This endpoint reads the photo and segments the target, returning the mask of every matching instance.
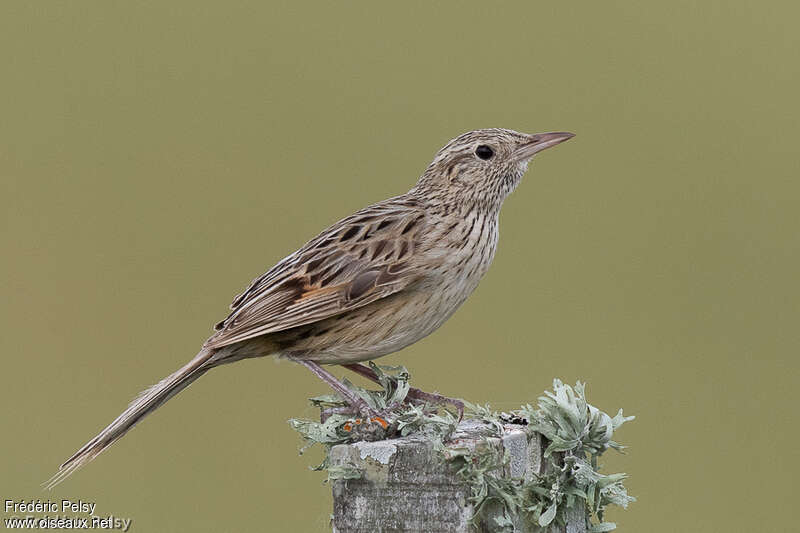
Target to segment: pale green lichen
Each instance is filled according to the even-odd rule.
[[[605,508],[609,505],[617,505],[624,508],[635,499],[628,495],[623,483],[626,474],[603,474],[599,472],[598,459],[609,447],[622,452],[623,447],[612,440],[613,432],[632,417],[624,417],[621,411],[613,418],[588,403],[585,398],[585,386],[579,381],[574,388],[556,379],[553,384],[553,392],[548,391],[538,399],[538,409],[527,405],[509,415],[520,417],[528,422],[528,431],[541,434],[549,443],[544,453],[546,467],[543,474],[532,474],[530,481],[500,477],[493,473],[504,467],[504,461],[489,453],[467,456],[460,472],[472,488],[471,500],[475,506],[475,519],[493,519],[497,530],[513,531],[513,519],[522,519],[531,529],[545,531],[556,525],[564,525],[568,510],[581,505],[588,511],[589,531],[594,533],[615,530],[616,524],[603,521]],[[502,421],[504,416],[484,407],[479,410],[480,419]],[[487,504],[493,501],[501,503],[500,513],[495,509],[487,511]]]
[[[325,460],[316,466],[312,470],[327,470],[329,480],[358,477],[348,467],[346,472],[330,464],[328,452],[334,445],[355,443],[361,441],[376,441],[394,437],[413,435],[427,435],[438,446],[452,434],[457,425],[457,416],[436,406],[403,403],[409,390],[409,375],[405,367],[380,366],[369,363],[381,382],[381,390],[369,390],[357,386],[346,380],[342,381],[369,405],[379,411],[395,405],[387,425],[354,417],[350,414],[332,413],[322,422],[305,419],[289,419],[288,424],[303,437],[305,444],[300,450],[301,454],[317,443],[326,447]],[[337,396],[327,395],[309,399],[311,403],[322,410],[347,407],[347,403]]]
[[[301,452],[316,443],[323,444],[328,452],[333,445],[412,435],[425,435],[442,454],[443,458],[453,464],[470,488],[469,500],[474,510],[473,520],[493,525],[495,531],[514,531],[515,523],[525,522],[530,530],[546,532],[565,523],[568,511],[578,506],[587,511],[589,532],[596,533],[614,530],[615,524],[603,521],[606,506],[617,505],[624,508],[635,499],[628,495],[623,483],[627,474],[604,474],[599,472],[598,459],[609,447],[621,452],[624,448],[612,439],[615,430],[634,417],[624,417],[621,410],[613,418],[590,404],[585,400],[585,385],[579,382],[573,387],[554,379],[552,391],[546,391],[538,400],[536,408],[526,405],[510,413],[496,413],[489,407],[466,403],[465,418],[479,420],[485,425],[487,437],[501,437],[508,422],[526,424],[530,439],[538,432],[548,443],[544,454],[545,466],[543,474],[531,474],[528,480],[508,478],[500,475],[508,461],[491,445],[460,448],[446,443],[457,427],[457,416],[439,406],[403,403],[409,390],[409,375],[405,368],[371,365],[381,381],[381,390],[367,390],[345,381],[347,386],[378,411],[396,404],[388,425],[356,419],[347,414],[333,413],[323,423],[293,418],[288,423],[307,441]],[[314,469],[328,471],[328,479],[354,479],[362,476],[357,468],[329,465],[327,452],[326,459]],[[344,407],[345,403],[335,395],[313,398],[311,403],[323,409]]]

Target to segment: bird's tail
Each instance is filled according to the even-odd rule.
[[[214,366],[212,358],[215,350],[203,349],[187,364],[155,385],[143,391],[131,402],[126,410],[96,436],[88,442],[59,467],[58,472],[43,485],[50,490],[77,470],[91,461],[123,436],[138,422],[186,387]]]

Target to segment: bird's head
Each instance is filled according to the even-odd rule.
[[[415,189],[435,197],[448,198],[494,209],[499,209],[504,199],[516,188],[534,155],[541,151],[572,138],[574,134],[567,132],[558,132],[527,134],[507,129],[492,128],[470,131],[459,136],[447,143],[437,154],[420,179]]]

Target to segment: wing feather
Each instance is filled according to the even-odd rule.
[[[402,290],[417,280],[421,272],[412,260],[414,250],[419,244],[424,213],[419,206],[401,196],[367,208],[335,224],[251,283],[244,292],[234,299],[229,316],[214,328],[218,331],[204,344],[208,348],[217,348],[262,335],[313,323],[370,303]]]

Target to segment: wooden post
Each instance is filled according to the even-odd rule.
[[[474,510],[469,502],[470,487],[451,464],[443,460],[441,452],[434,449],[433,441],[420,436],[372,442],[359,442],[334,446],[329,453],[330,466],[361,474],[358,479],[335,479],[332,483],[334,506],[332,524],[334,533],[423,532],[438,532],[471,533],[501,531],[500,527],[491,519],[471,522]],[[444,446],[473,449],[489,447],[501,457],[508,453],[508,464],[495,475],[511,478],[531,478],[533,473],[542,473],[545,466],[542,437],[536,433],[529,437],[523,425],[505,424],[501,438],[490,437],[487,425],[474,420],[465,420]],[[566,526],[559,530],[565,533],[586,533],[586,518],[583,509],[576,507],[569,512]],[[525,533],[531,530],[521,523],[514,523],[514,532]],[[500,503],[490,502],[486,505],[494,505],[501,511]]]

